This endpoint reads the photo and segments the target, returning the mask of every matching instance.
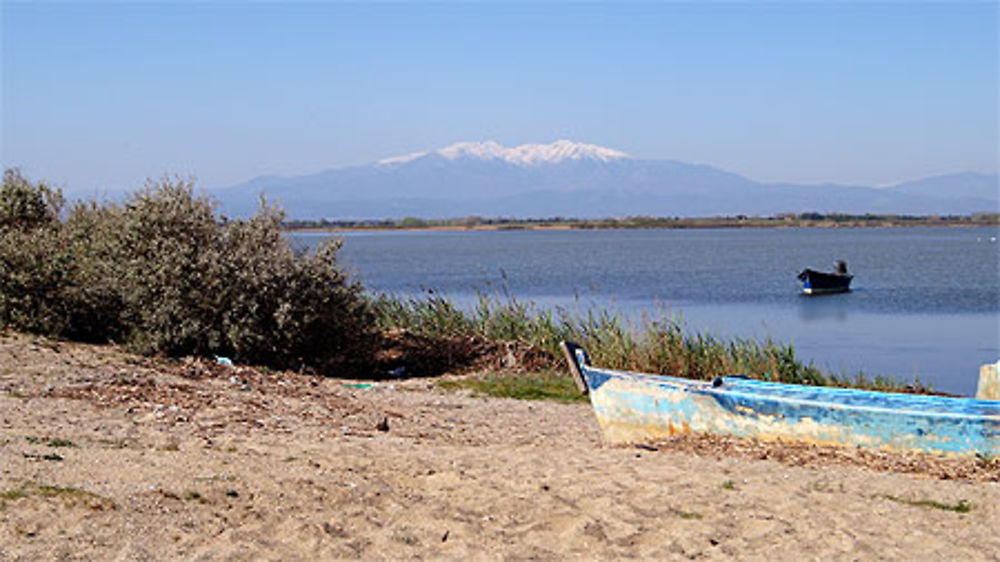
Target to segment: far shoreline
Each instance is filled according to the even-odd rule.
[[[630,217],[595,219],[553,218],[531,219],[470,217],[450,219],[425,219],[410,217],[399,219],[367,220],[288,220],[281,225],[284,231],[297,233],[320,232],[412,231],[526,231],[677,229],[801,228],[893,228],[916,227],[975,227],[1000,226],[1000,213],[980,213],[971,215],[919,216],[897,215],[859,215],[804,213],[761,217],[740,216],[684,218],[658,217]]]

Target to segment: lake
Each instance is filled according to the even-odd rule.
[[[835,374],[881,374],[904,380],[918,379],[940,391],[966,395],[975,394],[979,365],[1000,360],[1000,229],[993,227],[967,228],[627,230],[349,232],[335,235],[344,239],[340,262],[370,290],[411,297],[432,291],[466,303],[479,292],[510,294],[546,307],[581,312],[594,307],[609,307],[633,319],[652,313],[679,317],[688,329],[725,337],[792,342],[799,357]],[[796,275],[806,267],[830,271],[836,259],[844,259],[855,276],[851,293],[813,297],[803,296]],[[310,247],[331,235],[327,233],[291,233],[295,245]]]

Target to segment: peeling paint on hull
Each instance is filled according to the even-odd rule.
[[[814,443],[902,450],[914,450],[956,455],[1000,455],[1000,401],[898,394],[859,390],[770,383],[738,377],[723,377],[714,383],[596,368],[585,363],[586,356],[580,349],[578,363],[606,441],[613,444],[638,442],[667,437],[680,432],[706,432],[767,440],[787,439]]]

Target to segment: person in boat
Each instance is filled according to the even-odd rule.
[[[803,292],[806,294],[819,294],[841,292],[845,292],[850,290],[850,284],[853,276],[848,273],[846,261],[841,260],[837,260],[833,272],[829,273],[817,271],[808,268],[804,270],[798,275],[798,279],[804,283]]]

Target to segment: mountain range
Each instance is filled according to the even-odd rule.
[[[929,214],[968,214],[1000,210],[1000,182],[997,175],[966,172],[936,176],[884,187],[828,184],[816,185],[762,183],[715,167],[668,160],[636,159],[619,150],[561,139],[551,144],[529,144],[507,148],[495,142],[460,142],[444,148],[387,158],[367,165],[331,169],[314,174],[290,177],[262,176],[242,184],[213,190],[225,214],[241,217],[255,212],[261,194],[282,206],[290,219],[359,219],[416,217],[443,218],[470,216],[536,218],[557,216],[587,218],[639,215],[668,216],[774,215],[787,212]]]

